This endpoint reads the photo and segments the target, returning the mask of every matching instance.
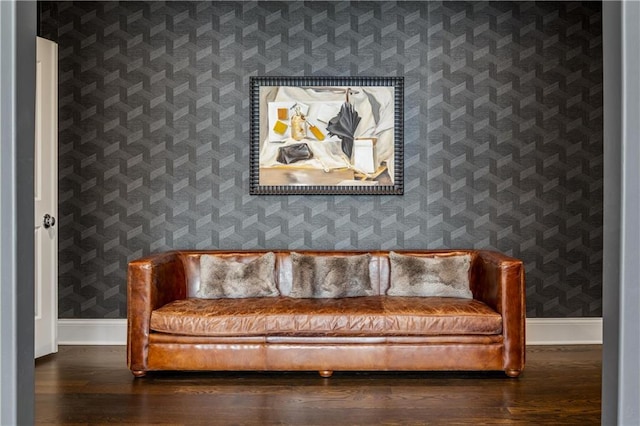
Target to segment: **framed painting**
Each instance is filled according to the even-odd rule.
[[[404,80],[400,77],[250,77],[250,194],[367,194],[398,195],[403,193],[403,134]]]

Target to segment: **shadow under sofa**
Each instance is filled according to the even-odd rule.
[[[133,374],[138,378],[150,371],[171,370],[196,371],[229,370],[315,370],[326,378],[336,371],[504,371],[510,378],[519,376],[525,364],[525,302],[524,269],[521,261],[493,251],[475,250],[433,250],[397,251],[403,255],[422,258],[470,255],[469,285],[473,298],[433,297],[402,297],[385,295],[390,286],[390,260],[388,251],[350,252],[326,251],[295,251],[306,256],[343,257],[370,254],[368,269],[373,294],[365,297],[321,298],[289,298],[293,283],[292,251],[275,251],[274,278],[280,295],[276,297],[203,299],[196,297],[201,284],[200,261],[201,255],[211,255],[235,262],[250,263],[268,251],[206,251],[186,250],[160,253],[130,262],[128,273],[128,314],[127,363]]]

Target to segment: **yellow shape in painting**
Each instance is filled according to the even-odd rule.
[[[275,132],[279,134],[284,134],[288,127],[286,124],[278,120],[278,122],[277,120],[273,129],[274,131]]]
[[[321,130],[316,126],[313,126],[313,125],[309,127],[310,130],[313,134],[319,141],[323,141],[325,138],[325,137]]]

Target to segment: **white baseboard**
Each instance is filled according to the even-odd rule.
[[[127,327],[127,319],[58,319],[58,345],[126,345]]]
[[[529,318],[526,325],[527,345],[561,345],[584,344],[602,344],[602,318]],[[126,345],[126,319],[59,319],[58,324],[59,345]]]
[[[603,340],[602,331],[602,318],[528,318],[526,324],[526,339],[528,345],[567,345],[590,344],[602,344]]]

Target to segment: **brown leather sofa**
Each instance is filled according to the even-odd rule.
[[[521,261],[492,251],[461,250],[455,252],[471,254],[470,283],[473,299],[384,296],[389,286],[390,268],[388,252],[371,252],[370,276],[377,295],[373,296],[335,299],[296,299],[288,297],[292,284],[291,251],[276,251],[276,277],[281,296],[245,299],[199,299],[194,297],[200,283],[199,258],[204,253],[215,254],[240,262],[249,262],[265,252],[174,251],[154,255],[130,262],[128,273],[128,366],[137,378],[149,371],[169,370],[316,370],[326,377],[339,370],[500,370],[515,378],[523,371],[525,360],[525,302],[524,269]],[[422,256],[435,253],[450,253],[454,251],[402,251],[403,254]],[[328,254],[324,252],[299,251],[305,254]],[[335,252],[335,255],[358,254]]]

